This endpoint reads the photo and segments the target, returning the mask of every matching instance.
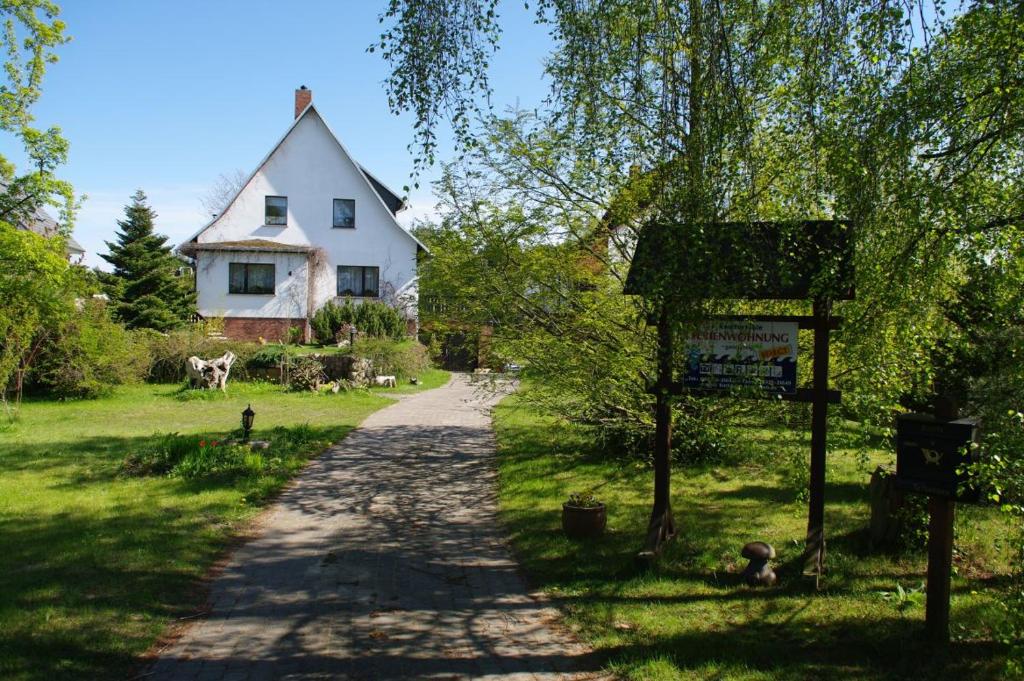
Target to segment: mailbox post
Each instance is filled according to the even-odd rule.
[[[929,495],[929,521],[926,628],[929,639],[940,645],[948,645],[953,534],[956,500],[976,501],[976,493],[963,491],[964,477],[957,472],[971,460],[973,443],[978,439],[977,421],[969,419],[943,421],[927,415],[908,414],[897,417],[896,440],[897,462],[896,485],[907,492]]]

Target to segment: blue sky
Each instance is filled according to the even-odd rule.
[[[124,205],[137,187],[145,190],[158,214],[157,229],[178,243],[206,222],[199,200],[220,174],[240,169],[250,173],[292,122],[294,88],[304,84],[312,89],[319,109],[356,158],[397,191],[408,183],[413,161],[406,147],[412,138],[411,118],[390,114],[383,83],[389,69],[381,57],[364,50],[382,31],[377,19],[387,0],[306,1],[299,3],[217,1],[67,1],[60,3],[72,42],[58,50],[60,61],[48,69],[42,100],[34,110],[38,126],[60,125],[71,144],[70,161],[61,174],[86,196],[74,233],[86,249],[88,265],[106,265],[98,256],[113,235]],[[543,59],[550,45],[545,28],[534,25],[522,2],[507,0],[502,5],[506,32],[492,70],[496,106],[535,107],[548,91],[542,77]],[[413,208],[404,219],[430,214],[434,201],[424,182],[410,196]],[[13,140],[1,139],[0,151],[17,163],[22,159]]]

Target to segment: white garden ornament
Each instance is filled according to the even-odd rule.
[[[186,370],[191,388],[224,390],[231,367],[237,358],[233,352],[229,351],[219,358],[210,360],[204,360],[192,355],[186,361]]]

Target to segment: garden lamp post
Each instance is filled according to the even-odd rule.
[[[349,332],[350,338],[350,349],[354,348],[355,337],[357,332],[357,327],[351,323]]]
[[[242,413],[242,422],[243,436],[245,441],[248,441],[253,425],[255,413],[251,408],[251,403]]]

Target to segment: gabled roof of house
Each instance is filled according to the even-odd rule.
[[[404,200],[386,185],[377,178],[364,166],[357,164],[360,170],[370,182],[375,191],[385,204],[394,216],[403,211],[409,207]]]
[[[186,253],[185,248],[196,241],[200,235],[215,224],[224,216],[258,172],[262,169],[297,126],[299,122],[314,111],[323,123],[329,134],[344,155],[356,168],[386,209],[395,228],[416,243],[418,249],[429,254],[429,249],[415,236],[398,224],[395,215],[406,207],[404,201],[394,192],[368,172],[364,167],[357,163],[325,119],[319,112],[311,101],[294,120],[283,135],[248,177],[231,199],[223,211],[216,216],[178,247],[179,252]]]

